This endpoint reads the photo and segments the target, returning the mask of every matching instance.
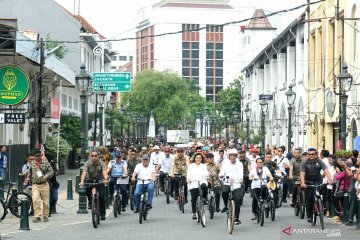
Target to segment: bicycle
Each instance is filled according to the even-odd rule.
[[[160,187],[159,178],[159,174],[155,174],[156,178],[154,186],[155,194],[157,198],[160,194]]]
[[[268,188],[268,192],[267,197],[265,201],[266,202],[265,207],[265,217],[268,218],[270,214],[271,217],[271,220],[274,221],[275,219],[275,213],[276,209],[275,206],[274,193],[272,189]]]
[[[99,194],[97,188],[100,186],[104,185],[104,183],[105,182],[96,180],[97,181],[89,182],[85,183],[85,185],[92,188],[92,195],[91,208],[91,212],[93,227],[96,228],[97,228],[100,223],[100,211]]]
[[[170,178],[168,173],[163,173],[165,174],[164,181],[164,192],[166,196],[166,203],[169,204],[170,202],[170,195],[171,189],[170,182]]]
[[[278,189],[276,202],[277,206],[277,207],[281,207],[282,205],[283,191],[283,181],[281,177],[279,176],[274,176],[274,178],[276,181],[277,189]]]
[[[300,219],[304,219],[306,207],[305,202],[305,197],[304,190],[300,188],[300,187],[299,183],[297,187],[298,189],[296,201],[294,208],[295,217],[300,215]]]
[[[128,197],[129,195],[130,208],[133,212],[134,209],[135,201],[134,199],[135,183],[131,181],[130,180],[129,191]]]
[[[117,177],[116,178],[116,182],[114,186],[113,204],[113,208],[114,216],[116,219],[118,215],[121,215],[122,209],[121,202],[122,204],[122,196],[119,188],[120,188],[119,184],[126,184],[128,183],[127,176],[122,176],[124,175]]]
[[[233,200],[231,188],[232,188],[232,183],[233,182],[229,181],[229,176],[226,176],[226,183],[230,183],[230,188],[228,202],[227,218],[226,219],[227,229],[229,234],[232,234],[234,226],[235,218],[235,201]]]
[[[179,178],[179,193],[177,201],[178,202],[179,210],[183,213],[184,213],[185,197],[185,192],[184,188],[185,189],[183,181],[182,174],[175,174],[174,173],[175,177]]]
[[[195,181],[198,182],[198,195],[196,201],[196,206],[197,222],[200,223],[201,223],[202,227],[205,227],[206,222],[205,209],[204,204],[203,193],[201,187],[200,181]]]
[[[320,193],[320,188],[325,185],[327,184],[325,183],[326,184],[314,185],[307,185],[307,187],[309,187],[315,190],[314,201],[313,205],[312,218],[312,222],[311,220],[312,226],[314,226],[316,225],[317,217],[318,215],[320,220],[321,229],[324,230],[324,216],[323,199],[322,195]]]
[[[256,180],[260,180],[260,193],[258,198],[256,195],[254,190],[253,196],[255,196],[258,203],[257,212],[257,222],[260,223],[260,226],[263,226],[264,222],[265,214],[265,208],[264,199],[262,199],[261,194],[261,190],[263,185],[262,183],[262,179],[253,179]]]
[[[209,199],[209,203],[208,207],[209,213],[209,218],[212,219],[213,219],[216,206],[215,205],[215,194],[213,182],[209,185],[212,186],[208,189]]]
[[[145,181],[151,181],[151,179],[138,179],[138,181],[142,181],[142,190],[140,206],[139,213],[139,223],[142,224],[143,219],[144,221],[147,220],[147,216],[149,209],[147,205],[147,191],[148,193],[147,187],[145,183]]]
[[[9,185],[7,192],[5,189],[1,188],[0,187],[0,191],[2,191],[6,193],[6,198],[4,199],[0,198],[0,220],[1,222],[5,218],[9,211],[15,216],[19,218],[21,217],[21,200],[26,199],[27,199],[29,203],[28,208],[29,215],[32,211],[32,198],[28,193],[21,191],[13,193],[15,194],[10,193],[11,189],[14,184],[8,181],[7,185]]]

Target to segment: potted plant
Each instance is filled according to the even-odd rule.
[[[336,152],[336,156],[339,158],[343,158],[348,159],[352,157],[352,151],[350,150],[339,150],[337,151]]]
[[[66,140],[61,137],[60,136],[59,143],[59,157],[58,162],[59,170],[59,174],[65,174],[65,161],[67,158],[71,149],[70,145],[68,144]],[[57,158],[57,148],[58,144],[57,140],[57,136],[48,135],[47,134],[45,143],[46,145],[46,155],[48,158],[48,160],[56,160]]]

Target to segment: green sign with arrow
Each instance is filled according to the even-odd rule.
[[[13,105],[17,105],[24,101],[28,94],[29,90],[29,79],[23,70],[18,67],[12,66],[5,66],[0,68],[0,104],[12,106]]]

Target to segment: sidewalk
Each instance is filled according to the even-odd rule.
[[[59,195],[57,204],[56,209],[58,214],[52,214],[49,219],[50,221],[46,223],[42,221],[39,223],[33,223],[32,221],[34,217],[32,216],[29,217],[29,228],[32,230],[40,230],[46,228],[56,227],[70,225],[78,224],[91,221],[90,214],[77,214],[78,206],[78,195],[75,191],[75,178],[79,171],[78,169],[74,170],[66,170],[65,175],[60,175],[57,180],[60,182]],[[0,236],[3,237],[7,235],[21,231],[19,230],[20,226],[20,219],[10,214],[8,214],[4,220],[0,224]],[[72,179],[73,189],[73,200],[67,200],[67,185],[68,179]],[[111,209],[107,209],[107,215],[111,214]]]

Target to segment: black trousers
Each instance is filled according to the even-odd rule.
[[[283,180],[283,193],[282,200],[286,200],[286,199],[288,192],[289,181],[287,177],[284,177]]]
[[[266,198],[267,190],[266,185],[262,185],[261,188],[256,188],[252,189],[253,193],[252,208],[252,212],[255,214],[257,214],[258,203],[258,199],[261,195],[261,199],[265,200]]]
[[[119,192],[120,191],[122,199],[122,208],[125,208],[128,200],[128,193],[127,195],[128,184],[120,184],[116,185],[116,179],[110,179],[109,184],[109,194],[112,198],[114,193],[115,187],[118,187]]]
[[[245,191],[249,191],[250,190],[251,182],[247,174],[245,177],[244,175],[244,187]]]
[[[191,199],[192,213],[195,213],[196,211],[196,200],[199,195],[199,189],[197,188],[193,188],[195,189],[190,189]],[[201,187],[203,195],[202,197],[205,199],[207,199],[208,188],[206,184],[202,183],[204,184],[201,184]]]
[[[179,194],[180,180],[180,178],[179,177],[174,177],[173,180],[174,187],[175,193],[176,198]],[[186,176],[183,176],[181,177],[182,183],[184,186],[184,191],[185,199],[187,199],[188,191],[188,189],[186,181]]]
[[[232,197],[235,203],[235,218],[239,218],[240,211],[240,207],[241,197],[242,199],[241,193],[242,189],[241,188],[237,188],[232,191]],[[223,185],[222,192],[222,196],[224,203],[225,207],[228,207],[228,203],[230,190],[230,186],[226,185]]]
[[[105,196],[105,186],[103,185],[99,185],[97,188],[99,195],[99,207],[101,217],[106,215]],[[86,189],[86,194],[88,199],[89,205],[91,205],[92,197],[92,188],[91,186],[87,186]]]
[[[164,172],[160,172],[159,179],[160,186],[163,190],[164,188],[164,181],[166,174]],[[170,186],[170,193],[173,193],[174,191],[174,182],[170,177],[170,182],[169,180]]]

